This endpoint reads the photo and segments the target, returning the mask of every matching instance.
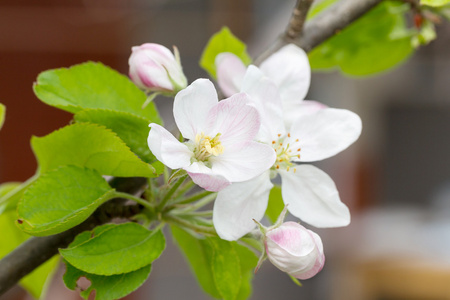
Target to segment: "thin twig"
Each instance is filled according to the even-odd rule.
[[[310,7],[314,0],[297,0],[297,4],[294,10],[292,15],[287,29],[284,36],[288,39],[294,40],[300,37],[302,33],[304,23],[306,19]]]

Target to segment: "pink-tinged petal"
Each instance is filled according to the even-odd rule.
[[[182,90],[175,96],[173,109],[174,117],[177,126],[184,137],[191,140],[194,140],[197,133],[204,132],[207,127],[207,119],[209,112],[218,102],[217,94],[212,82],[206,79],[198,79],[186,88],[187,89]]]
[[[316,101],[306,100],[299,102],[283,102],[283,111],[284,123],[287,128],[291,128],[293,123],[300,119],[305,115],[311,114],[328,107],[326,105]]]
[[[248,96],[244,93],[239,93],[219,102],[219,103],[210,110],[208,118],[208,130],[206,133],[213,138],[217,133],[221,133],[220,140],[225,149],[226,153],[243,147],[250,141],[253,140],[259,130],[260,124],[260,117],[256,109],[248,104],[249,103]]]
[[[223,239],[231,241],[237,240],[254,229],[256,225],[253,220],[261,220],[264,215],[268,203],[269,193],[273,186],[269,177],[269,172],[265,172],[252,180],[240,183],[234,183],[228,187],[219,192],[214,204],[213,219],[214,226],[219,236]]]
[[[314,265],[309,271],[305,272],[301,272],[295,271],[296,272],[291,272],[290,275],[297,278],[301,280],[305,280],[310,278],[314,276],[320,272],[323,268],[325,263],[325,256],[323,250],[323,245],[321,240],[319,236],[314,232],[310,230],[308,230],[312,237],[314,239],[319,253],[318,254],[315,262]]]
[[[299,139],[299,144],[301,148],[300,158],[295,161],[309,162],[322,160],[335,155],[345,149],[359,138],[362,128],[362,123],[360,117],[356,114],[350,111],[343,109],[325,108],[313,113],[304,115],[293,123],[290,132],[292,137]]]
[[[282,196],[284,201],[288,206],[289,212],[303,221],[316,227],[338,227],[347,226],[350,222],[350,214],[349,210],[345,204],[341,202],[337,189],[332,179],[326,173],[311,165],[300,165],[296,167],[296,172],[283,170],[279,170],[282,180]]]
[[[300,101],[304,99],[308,91],[310,84],[311,71],[308,58],[305,52],[300,48],[292,44],[289,44],[272,55],[263,62],[260,67],[263,73],[273,80],[279,89],[281,98],[283,102]]]
[[[158,124],[152,123],[150,125],[151,129],[149,133],[148,140],[148,145],[151,151],[157,159],[167,166],[172,169],[176,169],[183,168],[190,165],[190,161],[193,154],[188,148],[185,144],[181,143],[169,132],[164,128]]]
[[[258,111],[261,117],[261,125],[257,140],[262,142],[269,143],[276,138],[278,134],[284,135],[285,131],[283,120],[283,115],[281,99],[279,96],[278,90],[275,84],[256,67],[252,65],[248,67],[248,68],[243,81],[241,91],[247,93],[250,97],[250,101]]]
[[[275,161],[276,157],[275,152],[271,146],[257,142],[249,142],[246,146],[238,151],[225,151],[223,154],[216,157],[211,157],[210,160],[213,172],[223,176],[232,182],[240,182],[249,180],[259,175],[270,168],[271,168]]]
[[[206,190],[210,191],[217,192],[225,188],[231,184],[226,178],[218,174],[215,174],[211,169],[206,166],[201,162],[195,162],[190,165],[184,168],[187,172],[193,181],[195,183]]]
[[[216,56],[215,60],[217,79],[219,86],[226,97],[229,97],[234,94],[239,92],[240,88],[244,75],[246,71],[246,67],[242,61],[235,55],[231,53],[226,52],[220,54]]]

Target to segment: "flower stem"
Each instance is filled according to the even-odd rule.
[[[183,219],[170,214],[168,214],[164,216],[165,220],[176,225],[190,229],[198,233],[205,234],[203,235],[208,235],[217,236],[217,234],[214,228],[212,227],[205,226],[194,224]]]
[[[136,202],[151,210],[152,211],[154,211],[154,207],[147,201],[141,198],[133,196],[133,195],[127,193],[119,192],[115,191],[113,195],[114,198],[117,197],[128,199]]]
[[[161,210],[165,206],[167,202],[171,197],[184,181],[185,180],[187,176],[184,176],[178,179],[178,180],[171,188],[166,194],[162,200],[159,204],[157,208],[159,210]]]

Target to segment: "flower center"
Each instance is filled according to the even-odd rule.
[[[272,140],[272,146],[277,154],[277,158],[273,167],[277,169],[283,168],[289,171],[292,166],[295,164],[291,162],[293,158],[300,158],[300,153],[301,149],[299,146],[299,139],[295,139],[291,137],[290,133],[287,133],[287,135],[282,136],[282,134],[278,134],[278,140]],[[295,173],[297,169],[293,168],[293,172]]]
[[[224,148],[221,143],[220,138],[221,134],[219,133],[213,138],[202,133],[196,135],[195,142],[195,147],[194,151],[195,157],[198,161],[205,161],[211,156],[218,156],[224,152]]]

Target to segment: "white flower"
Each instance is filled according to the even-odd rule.
[[[268,258],[272,264],[282,271],[287,273],[292,276],[302,280],[311,278],[321,271],[325,263],[325,259],[322,242],[319,236],[312,231],[307,229],[299,224],[294,222],[285,222],[280,226],[267,231],[264,238],[265,249]]]
[[[310,85],[311,71],[307,55],[303,50],[292,43],[283,47],[278,51],[270,56],[260,64],[260,69],[264,75],[268,77],[278,88],[283,107],[284,119],[287,125],[290,125],[297,116],[293,115],[292,110],[292,105],[298,105],[300,101],[304,99],[308,91]],[[226,52],[216,56],[217,80],[219,85],[225,96],[229,96],[242,90],[243,79],[247,69],[242,61],[236,55]],[[309,105],[312,109],[316,106],[321,107],[320,103],[312,101],[305,101],[304,105]]]
[[[162,45],[151,43],[147,43],[140,46],[132,47],[132,53],[129,59],[129,76],[135,84],[143,90],[155,92],[176,92],[186,87],[187,85],[187,80],[182,70],[179,58],[178,50],[174,47],[175,57],[171,52],[171,51]]]
[[[176,95],[173,109],[175,121],[181,133],[188,142],[181,143],[160,125],[152,123],[148,139],[148,146],[157,159],[172,169],[185,169],[194,182],[205,189],[211,191],[218,191],[234,182],[242,182],[256,177],[273,165],[276,155],[270,146],[254,141],[255,135],[259,132],[260,122],[260,117],[256,109],[249,105],[249,97],[244,93],[240,93],[219,102],[214,85],[208,79],[199,79]]]
[[[256,67],[250,65],[241,84],[241,90],[247,93],[261,115],[261,128],[258,134],[258,140],[272,146],[276,153],[277,159],[270,171],[265,172],[260,176],[249,181],[231,185],[219,193],[215,203],[213,217],[214,225],[220,237],[227,240],[236,240],[252,230],[255,226],[252,219],[261,220],[266,210],[270,191],[273,186],[270,180],[278,173],[282,178],[282,197],[291,214],[316,227],[336,227],[349,225],[350,215],[348,208],[341,201],[333,180],[325,173],[314,166],[303,164],[299,165],[295,163],[318,161],[335,155],[349,146],[359,137],[362,127],[360,117],[347,110],[330,108],[314,102],[305,102],[298,98],[297,103],[291,101],[291,115],[297,118],[288,121],[284,118],[281,102],[281,94],[277,92],[285,85],[281,84],[276,85]],[[280,66],[278,72],[283,72],[284,68]]]

